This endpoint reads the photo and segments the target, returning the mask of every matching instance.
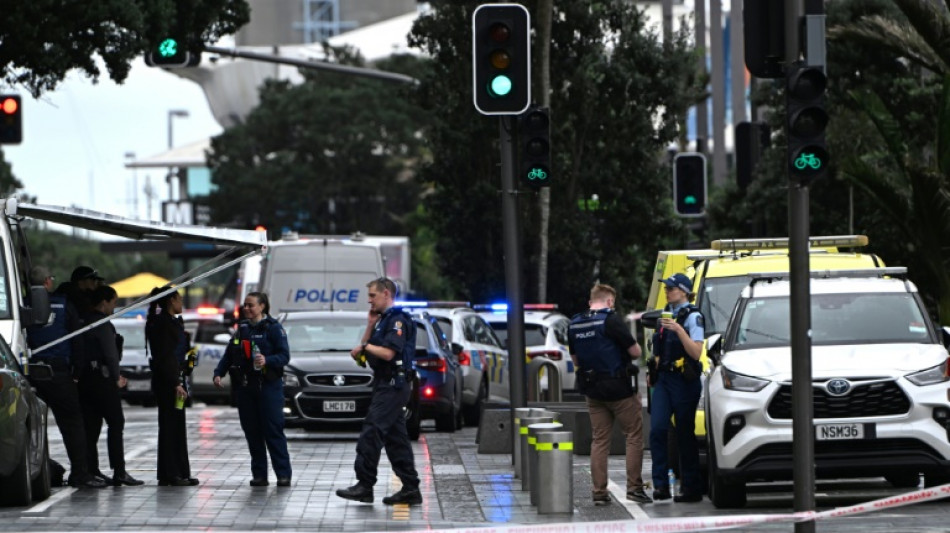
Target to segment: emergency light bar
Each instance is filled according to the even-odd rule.
[[[395,301],[393,306],[407,308],[446,308],[469,307],[471,302],[463,301]]]
[[[211,316],[224,314],[225,309],[216,307],[208,306],[200,306],[196,309],[197,315],[207,316]]]
[[[498,312],[505,312],[508,308],[508,303],[478,304],[473,306],[474,311],[475,310]],[[523,304],[523,309],[526,311],[533,311],[543,310],[552,311],[557,310],[557,304]]]
[[[710,247],[717,250],[726,251],[735,251],[761,249],[787,249],[789,245],[789,238],[744,239],[720,239],[712,241]],[[864,235],[843,235],[839,236],[818,236],[809,238],[809,247],[863,247],[868,245],[868,237]]]
[[[832,270],[834,269],[813,270],[809,272],[809,278],[860,278],[883,277],[887,276],[900,278],[902,279],[906,278],[907,271],[907,267],[881,267],[879,268],[851,269]],[[752,278],[752,282],[769,280],[784,279],[789,277],[789,271],[780,271],[778,272],[748,273],[747,277]]]

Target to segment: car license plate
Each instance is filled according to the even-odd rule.
[[[821,424],[816,426],[816,440],[852,440],[864,438],[864,428],[863,424]]]
[[[356,412],[356,401],[323,401],[323,408],[324,412]]]
[[[127,383],[127,390],[136,392],[143,391],[150,391],[150,380],[133,380],[129,379]]]

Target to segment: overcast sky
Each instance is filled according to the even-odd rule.
[[[135,216],[134,202],[137,195],[139,218],[146,218],[147,210],[144,190],[148,176],[157,195],[152,202],[152,220],[160,219],[160,202],[169,198],[164,169],[143,169],[132,171],[124,167],[129,152],[142,159],[166,151],[168,141],[168,110],[188,110],[189,117],[173,117],[174,145],[179,146],[221,133],[222,129],[214,119],[202,90],[197,84],[157,68],[147,67],[141,59],[137,59],[126,81],[119,86],[103,75],[96,85],[75,71],[57,89],[36,100],[23,91],[23,143],[19,145],[4,145],[3,150],[15,176],[22,182],[27,193],[37,197],[40,204],[81,207],[124,216]]]

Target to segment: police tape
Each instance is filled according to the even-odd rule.
[[[481,527],[446,529],[432,529],[418,530],[428,533],[665,533],[699,531],[724,530],[778,522],[797,522],[826,520],[862,514],[950,497],[950,484],[948,484],[845,507],[820,512],[812,511],[789,513],[667,518],[654,519],[593,522],[571,522],[536,524],[521,524],[496,527]]]

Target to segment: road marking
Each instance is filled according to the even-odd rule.
[[[59,491],[43,502],[33,506],[22,512],[25,514],[33,514],[45,512],[48,508],[69,496],[73,493],[77,491],[77,488],[69,487]]]
[[[608,490],[616,501],[625,507],[625,508],[635,520],[649,520],[650,516],[643,510],[640,504],[626,499],[626,491],[617,484],[611,480],[608,480]]]

